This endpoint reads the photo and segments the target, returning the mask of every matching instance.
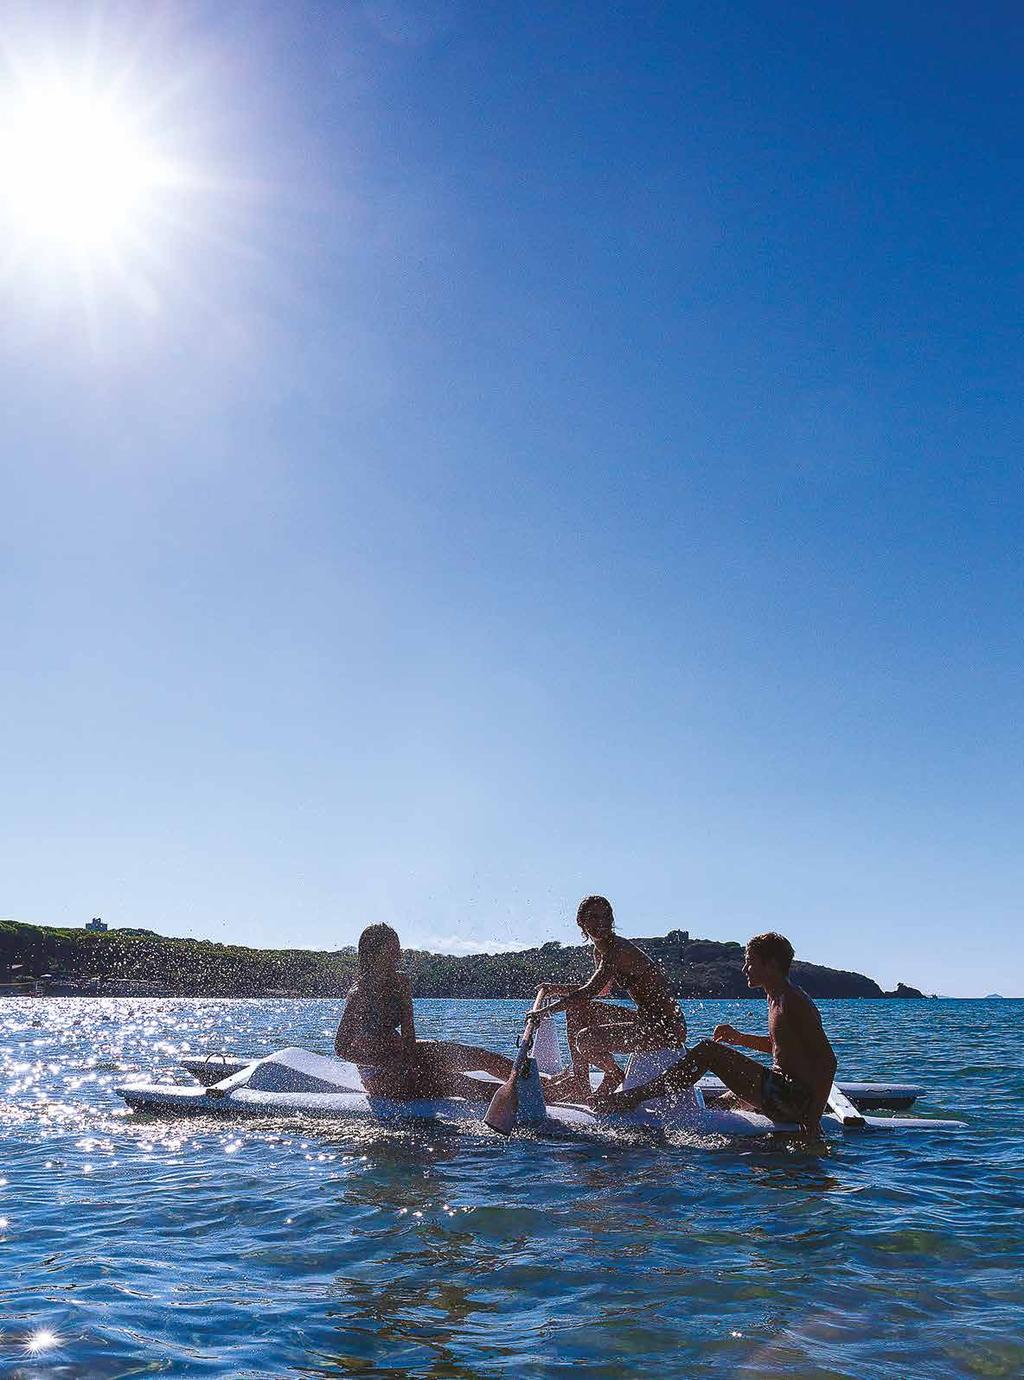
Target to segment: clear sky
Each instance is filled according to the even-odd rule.
[[[679,928],[725,940],[779,927],[804,957],[953,995],[1022,994],[1022,776],[1021,9],[1015,4],[405,3],[7,5],[0,156],[30,164],[4,179],[0,335],[1,915],[44,924],[108,923],[256,945],[343,946],[369,921],[391,920],[409,944],[462,950],[575,938],[571,915],[584,892],[608,893],[627,935]]]

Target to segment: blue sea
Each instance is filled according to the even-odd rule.
[[[339,1004],[312,1000],[2,999],[0,1011],[0,1374],[26,1377],[231,1376],[613,1377],[642,1376],[935,1377],[1024,1375],[1024,1002],[822,1002],[844,1078],[919,1082],[931,1090],[920,1111],[964,1117],[970,1129],[952,1137],[847,1135],[819,1154],[791,1144],[730,1144],[639,1136],[500,1140],[481,1128],[161,1121],[126,1112],[112,1088],[140,1072],[172,1073],[179,1058],[216,1049],[260,1053],[293,1043],[329,1052]],[[420,1001],[415,1011],[422,1036],[461,1038],[511,1052],[526,1002]],[[689,1002],[686,1007],[694,1039],[722,1020],[759,1030],[765,1014],[759,1002]]]

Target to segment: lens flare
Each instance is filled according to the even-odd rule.
[[[42,86],[10,90],[0,112],[0,190],[8,231],[37,249],[64,247],[80,255],[111,251],[141,233],[154,196],[172,180],[172,170],[145,141],[130,114],[111,97],[90,92],[69,84],[50,82]]]

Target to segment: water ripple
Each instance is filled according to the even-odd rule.
[[[12,999],[0,1003],[0,1373],[19,1375],[422,1375],[460,1377],[647,1374],[690,1376],[1019,1376],[1024,1373],[1021,1161],[1024,1007],[1021,1003],[823,1002],[845,1077],[918,1081],[936,1090],[922,1110],[963,1115],[973,1127],[955,1139],[848,1136],[819,1155],[791,1145],[742,1145],[630,1136],[494,1139],[480,1128],[150,1120],[125,1112],[112,1088],[140,1072],[174,1077],[181,1058],[214,1049],[261,1053],[287,1043],[328,1050],[338,1009],[327,1002],[50,999]],[[417,1005],[422,1033],[508,1047],[523,1003],[437,1001]],[[762,1014],[750,1004],[701,1002],[690,1013],[698,1037],[722,1019],[749,1024]]]

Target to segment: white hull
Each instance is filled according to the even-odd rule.
[[[926,1092],[921,1086],[899,1083],[871,1082],[844,1082],[836,1085],[859,1111],[889,1110],[896,1111],[909,1109]],[[240,1071],[255,1062],[254,1058],[230,1054],[217,1054],[199,1058],[188,1058],[181,1061],[181,1066],[205,1086],[210,1086]],[[727,1089],[717,1078],[707,1077],[700,1081],[699,1086],[706,1102],[711,1104],[727,1095]],[[599,1081],[600,1074],[593,1074],[593,1082]]]
[[[481,1079],[481,1099],[453,1098],[402,1102],[370,1097],[362,1087],[358,1070],[350,1063],[289,1049],[269,1058],[235,1068],[212,1087],[141,1083],[117,1089],[131,1108],[141,1111],[177,1115],[211,1115],[229,1117],[305,1117],[325,1119],[369,1118],[384,1121],[431,1118],[447,1122],[481,1122],[487,1106],[487,1094],[496,1084]],[[699,1136],[752,1137],[796,1133],[798,1126],[777,1123],[756,1112],[706,1105],[699,1088],[692,1098],[667,1099],[645,1105],[628,1114],[600,1114],[587,1107],[561,1104],[544,1107],[540,1081],[534,1070],[536,1097],[522,1101],[534,1107],[534,1116],[524,1114],[520,1120],[541,1130],[595,1131],[628,1126],[687,1131]],[[854,1128],[828,1112],[823,1120],[827,1130],[866,1130],[937,1132],[961,1128],[962,1122],[916,1118],[862,1116]]]

